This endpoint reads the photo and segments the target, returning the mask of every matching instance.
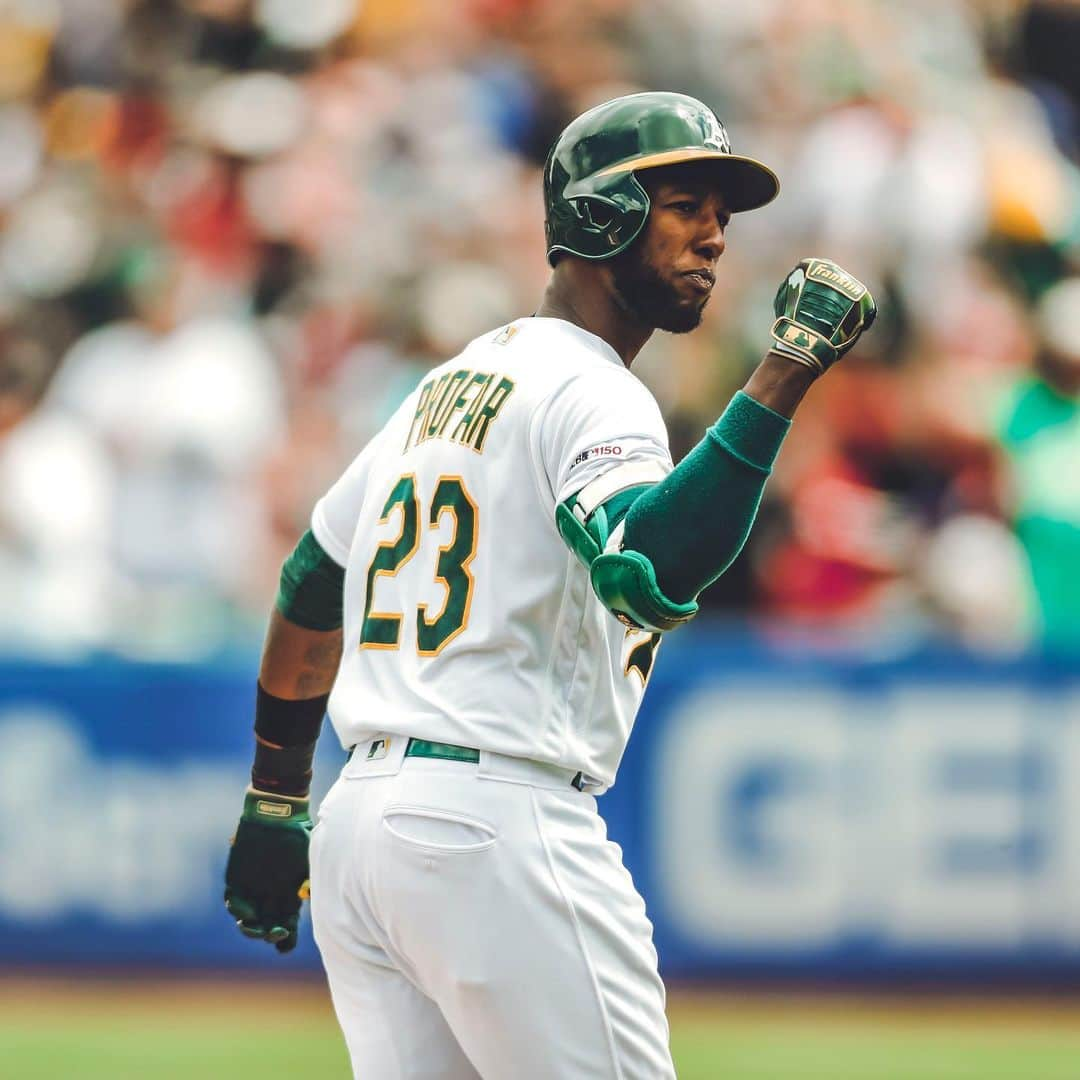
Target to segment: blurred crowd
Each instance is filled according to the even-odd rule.
[[[704,328],[687,336],[656,335],[635,366],[664,409],[676,459],[698,440],[766,348],[774,288],[793,263],[810,253],[834,258],[873,286],[882,312],[876,328],[810,396],[783,453],[746,552],[704,598],[712,612],[878,642],[942,636],[991,651],[1080,646],[1080,7],[1070,0],[754,0],[166,0],[0,0],[0,634],[5,647],[54,650],[113,649],[140,656],[205,657],[260,631],[282,560],[306,525],[311,505],[426,370],[479,333],[534,310],[545,282],[540,172],[548,146],[569,118],[602,99],[641,88],[686,91],[713,105],[737,150],[770,163],[784,184],[777,203],[734,220]]]

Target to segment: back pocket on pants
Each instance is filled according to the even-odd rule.
[[[468,854],[482,852],[492,847],[498,839],[496,829],[487,822],[445,809],[396,804],[385,808],[382,819],[383,827],[398,841],[412,848],[449,854]]]

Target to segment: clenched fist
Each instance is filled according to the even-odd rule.
[[[854,345],[861,333],[871,326],[876,315],[876,305],[867,287],[836,264],[825,259],[809,258],[801,261],[780,286],[774,301],[774,312],[777,317],[772,329],[773,350],[821,374]]]
[[[280,953],[295,948],[301,903],[307,892],[309,841],[312,827],[308,798],[296,798],[262,792],[249,788],[245,797],[244,809],[232,845],[226,870],[225,904],[244,936],[264,940],[275,945]]]

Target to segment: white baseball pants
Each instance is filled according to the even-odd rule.
[[[675,1076],[668,1046],[665,995],[645,908],[590,795],[572,788],[567,770],[484,753],[479,764],[403,756],[405,739],[392,735],[386,756],[368,760],[370,743],[359,746],[320,808],[311,848],[311,918],[356,1077],[371,1080],[663,1080]]]

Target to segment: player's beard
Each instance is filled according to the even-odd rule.
[[[619,300],[629,314],[645,325],[674,333],[684,333],[694,330],[700,323],[708,295],[699,303],[689,301],[670,284],[664,280],[654,268],[643,260],[636,245],[611,260],[614,289]]]

